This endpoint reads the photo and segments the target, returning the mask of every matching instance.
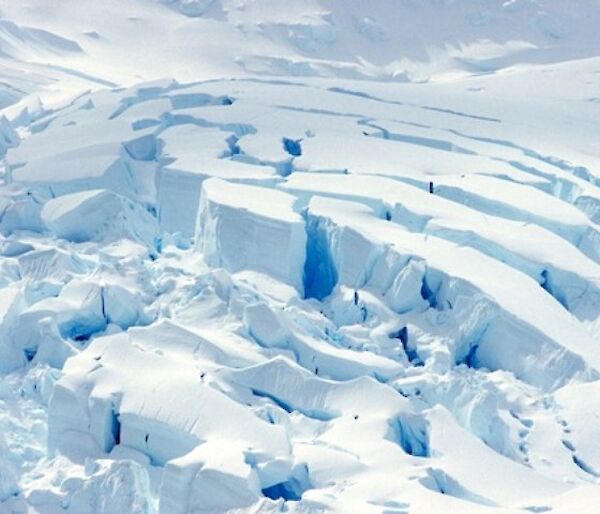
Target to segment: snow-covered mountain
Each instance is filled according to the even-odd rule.
[[[0,0],[0,514],[240,514],[285,512],[301,514],[596,513],[600,502],[600,81],[599,0],[277,0]]]

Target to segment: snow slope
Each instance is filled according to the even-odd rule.
[[[0,513],[38,514],[377,513],[595,513],[600,499],[600,463],[597,389],[600,385],[600,55],[598,0],[376,0],[369,2],[326,0],[165,0],[0,1]]]

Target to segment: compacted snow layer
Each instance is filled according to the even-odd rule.
[[[0,513],[23,514],[418,513],[595,513],[600,501],[599,402],[600,366],[600,194],[598,6],[591,0],[562,4],[545,0],[388,2],[200,0],[151,0],[63,3],[31,0],[0,4],[0,491]]]

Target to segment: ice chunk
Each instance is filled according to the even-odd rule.
[[[142,161],[156,161],[160,155],[161,147],[159,140],[152,134],[147,134],[124,143],[124,147],[127,153],[132,159]]]
[[[47,406],[50,398],[53,391],[55,382],[61,377],[61,371],[44,364],[41,365],[35,366],[28,370],[27,374],[24,379],[22,390],[23,394],[36,400],[46,406]]]
[[[0,289],[0,372],[9,372],[21,366],[25,363],[25,355],[15,345],[11,339],[11,329],[15,322],[16,317],[26,306],[22,293],[17,287],[9,287]]]
[[[68,514],[155,514],[148,472],[144,467],[131,460],[116,461],[105,459],[86,461],[85,467],[75,466],[65,458],[61,456],[49,462],[49,466],[45,470],[48,476],[39,474],[34,481],[32,489],[27,494],[28,503],[44,511],[57,509]],[[54,487],[48,488],[49,482]]]
[[[399,314],[413,310],[418,310],[426,305],[426,302],[421,295],[421,288],[424,279],[426,267],[424,261],[409,261],[405,267],[398,273],[386,294],[386,299],[390,307]]]
[[[28,252],[34,249],[33,245],[17,240],[5,240],[0,243],[0,255],[7,257],[16,257],[23,254]]]
[[[104,240],[109,241],[127,237],[143,242],[149,245],[153,244],[155,236],[157,232],[155,220],[149,213],[129,200],[117,194],[107,190],[93,190],[69,194],[48,201],[43,207],[41,216],[44,222],[52,232],[58,236],[75,242],[94,241]]]
[[[25,230],[35,232],[42,232],[44,227],[40,217],[41,210],[39,201],[31,195],[26,193],[0,197],[0,233],[8,235],[18,231]]]
[[[18,494],[20,490],[17,482],[17,478],[10,464],[9,458],[10,456],[10,451],[4,438],[3,434],[0,433],[0,504],[9,498]]]
[[[94,334],[106,328],[107,322],[103,308],[102,288],[94,283],[74,279],[65,286],[57,297],[46,298],[21,311],[12,324],[7,338],[16,353],[25,353],[28,359],[37,358],[36,362],[42,360],[60,368],[64,361],[73,351],[63,338],[74,340],[87,340]],[[41,350],[40,356],[35,354]]]
[[[209,442],[202,444],[187,454],[166,464],[160,491],[160,514],[186,514],[197,511],[220,512],[247,507],[256,502],[260,497],[260,483],[254,469],[245,461],[243,445],[235,441],[220,441],[216,444]]]
[[[0,155],[5,150],[10,147],[17,145],[20,139],[17,132],[12,124],[5,115],[0,115]]]
[[[282,281],[293,285],[299,292],[303,293],[303,270],[305,257],[306,235],[302,217],[293,210],[294,197],[283,192],[250,186],[229,183],[219,179],[209,179],[204,182],[196,231],[197,247],[203,254],[208,264],[215,267],[223,267],[229,271],[254,270],[269,274]]]
[[[73,493],[67,501],[66,512],[70,514],[112,514],[117,512],[127,514],[152,514],[153,511],[149,477],[145,468],[133,461],[107,461],[101,460],[90,466],[84,479],[67,479],[62,483],[62,488]]]
[[[32,363],[46,363],[52,367],[58,369],[62,368],[67,358],[75,354],[75,349],[66,341],[61,336],[55,320],[50,317],[40,319],[37,323],[39,332],[39,343],[37,348],[27,347],[25,350],[26,356],[34,355],[32,359]]]
[[[251,336],[257,340],[261,345],[268,347],[280,346],[284,344],[287,336],[287,331],[276,313],[265,303],[257,303],[246,306],[243,316],[245,326]]]
[[[35,250],[24,254],[18,257],[18,261],[21,277],[35,283],[41,283],[44,281],[49,281],[62,283],[68,281],[74,274],[84,273],[89,270],[88,263],[77,254],[58,248],[50,248],[46,249]]]
[[[112,323],[124,329],[126,329],[143,319],[143,303],[141,297],[136,292],[116,284],[107,284],[102,288],[103,302],[103,311],[108,323]]]

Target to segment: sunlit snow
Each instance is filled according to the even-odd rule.
[[[600,5],[598,0],[193,0],[0,0],[0,514],[268,514],[597,513],[600,507]]]

